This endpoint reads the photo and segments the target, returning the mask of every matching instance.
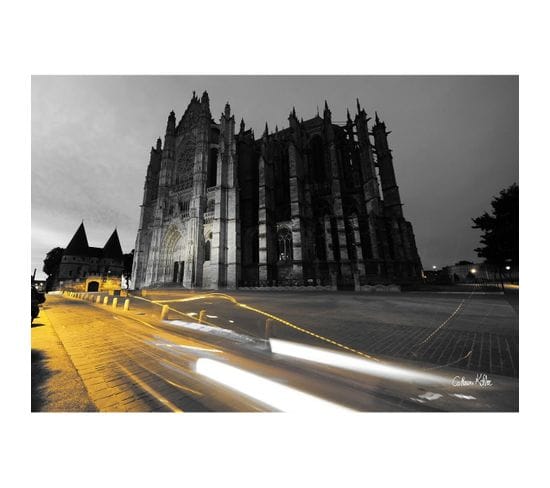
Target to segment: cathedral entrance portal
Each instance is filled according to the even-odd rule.
[[[184,255],[183,244],[184,240],[179,230],[174,226],[168,230],[163,240],[161,255],[161,267],[164,271],[164,275],[161,280],[166,283],[177,283],[182,284],[185,276]]]

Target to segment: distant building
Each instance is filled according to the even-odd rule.
[[[89,246],[84,226],[82,222],[68,245],[64,250],[57,277],[57,286],[66,287],[76,283],[86,283],[86,291],[97,291],[101,286],[100,282],[109,279],[115,279],[119,284],[124,268],[124,258],[116,228],[107,241],[103,248]]]
[[[327,284],[343,289],[358,289],[364,285],[380,283],[402,283],[421,280],[422,268],[411,223],[405,220],[385,124],[376,116],[374,125],[369,129],[367,113],[357,104],[357,113],[342,123],[335,123],[326,102],[323,114],[306,121],[298,120],[294,108],[288,117],[289,127],[271,132],[266,128],[260,139],[241,121],[239,131],[235,132],[235,120],[228,103],[218,122],[211,117],[208,93],[204,92],[200,99],[194,95],[179,123],[173,111],[169,115],[163,144],[159,138],[151,151],[135,248],[132,277],[135,287],[174,285],[186,287],[223,288]]]

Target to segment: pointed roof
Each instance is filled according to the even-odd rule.
[[[88,251],[89,247],[85,230],[83,222],[82,222],[75,233],[65,250],[65,254],[70,255],[85,255]]]
[[[103,257],[112,258],[122,258],[123,254],[120,243],[118,235],[116,228],[109,238],[103,249]]]

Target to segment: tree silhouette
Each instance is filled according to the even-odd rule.
[[[491,215],[486,212],[479,217],[472,219],[474,229],[480,229],[482,233],[480,241],[483,246],[475,249],[479,257],[485,258],[485,262],[496,267],[501,275],[505,264],[518,264],[519,260],[519,186],[515,183],[500,192],[499,196],[493,198],[491,203],[492,209]]]
[[[45,260],[44,258],[43,272],[48,275],[46,282],[46,290],[51,290],[58,275],[60,265],[64,249],[59,247],[57,247],[50,250],[46,255]]]

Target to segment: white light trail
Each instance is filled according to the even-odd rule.
[[[281,411],[288,412],[302,412],[306,413],[319,412],[349,412],[353,410],[292,388],[224,363],[206,358],[200,358],[195,365],[198,373],[258,400]]]
[[[174,325],[185,328],[197,331],[208,333],[214,335],[221,336],[229,338],[243,342],[255,342],[255,339],[253,337],[238,333],[232,330],[214,326],[210,326],[205,324],[201,324],[176,320],[170,320],[172,321],[167,321],[170,325]]]
[[[381,362],[353,356],[352,355],[277,339],[270,338],[270,343],[272,352],[278,354],[289,356],[344,369],[394,380],[422,383],[437,383],[446,384],[450,381],[443,377],[433,374],[415,370],[407,367],[397,366],[386,364]]]

